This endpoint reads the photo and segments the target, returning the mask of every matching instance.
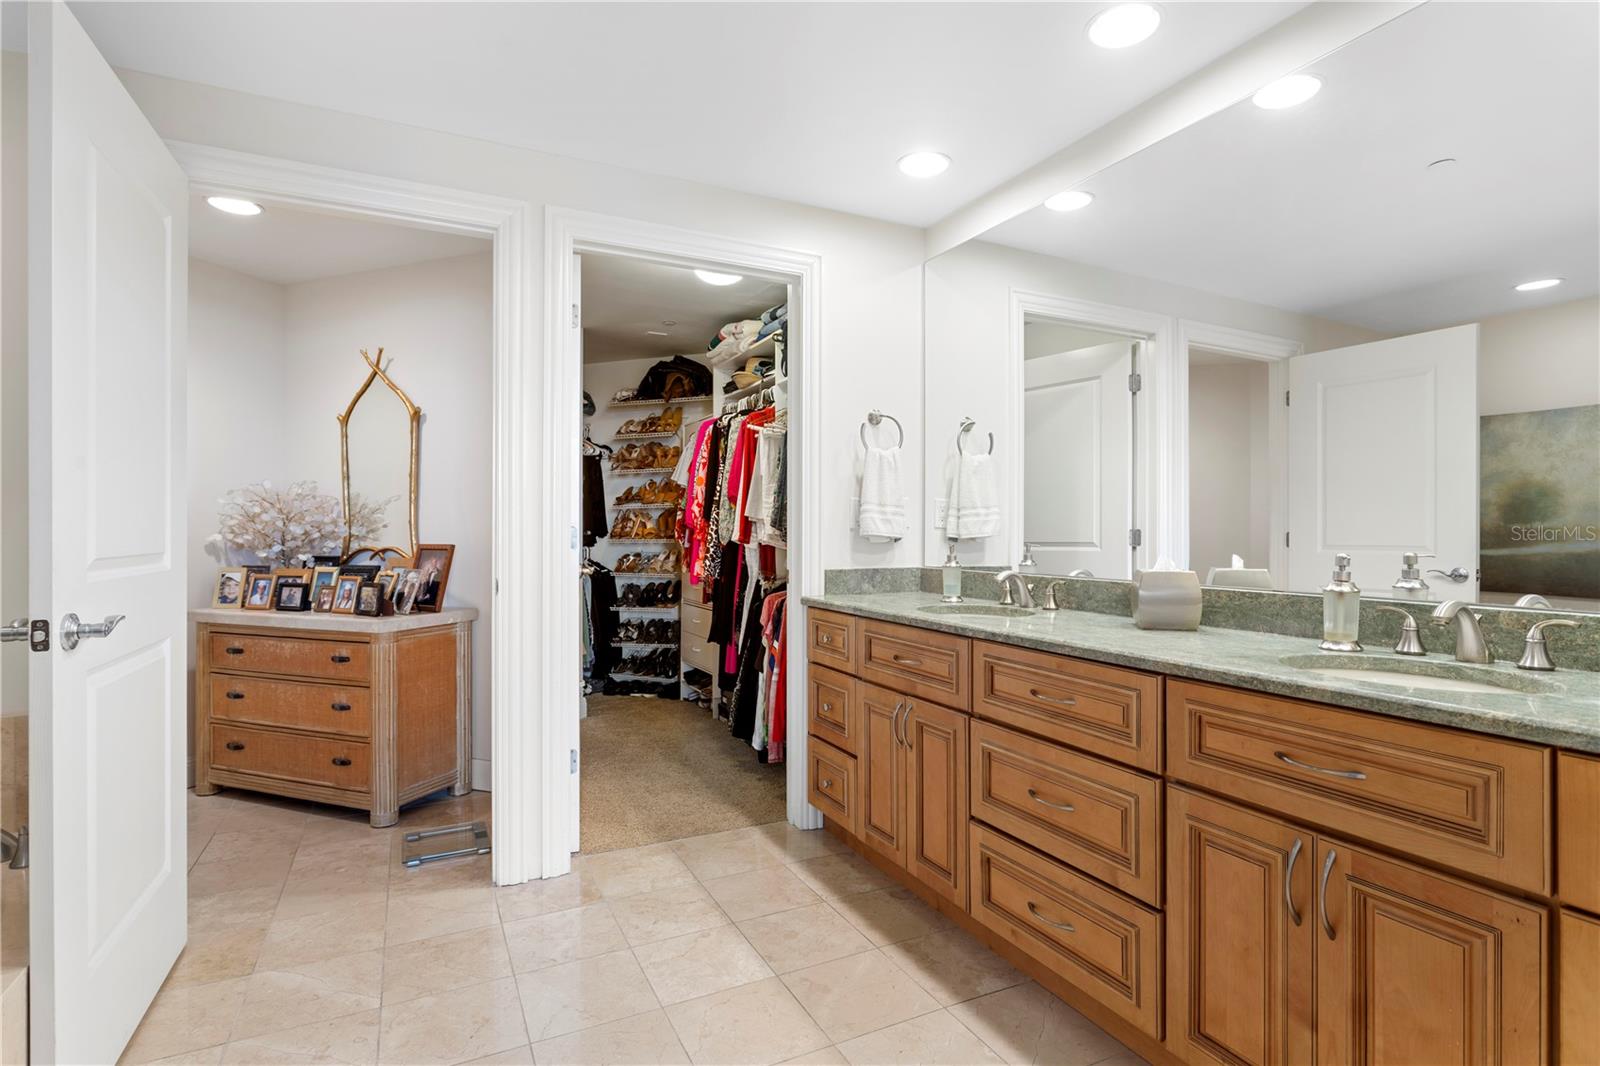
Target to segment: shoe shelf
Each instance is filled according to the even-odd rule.
[[[710,395],[699,395],[688,397],[682,397],[670,400],[654,399],[638,399],[622,401],[613,400],[607,403],[608,408],[635,408],[673,406],[685,406],[710,401],[715,398]]]
[[[620,579],[629,579],[649,581],[660,581],[679,580],[677,570],[661,572],[631,571],[613,571],[613,577]]]
[[[669,430],[656,432],[640,433],[617,433],[613,435],[612,440],[618,442],[648,441],[655,440],[676,439],[679,435],[679,430]]]
[[[608,509],[618,511],[632,509],[654,509],[663,510],[678,509],[682,507],[682,503],[644,503],[636,501],[628,501],[620,503],[614,502],[608,505]],[[632,539],[630,538],[616,538],[620,539]]]
[[[676,648],[680,646],[677,642],[667,643],[625,642],[619,642],[610,645],[615,648],[638,649],[649,649]]]
[[[663,676],[636,674],[624,671],[613,671],[608,675],[612,680],[623,681],[632,681],[649,682],[665,684],[673,682],[677,679],[670,675]]]
[[[646,613],[666,615],[677,613],[678,604],[663,606],[633,606],[613,605],[610,610],[621,613]]]
[[[645,545],[662,545],[678,543],[674,538],[638,538],[618,536],[609,536],[605,538],[614,544]]]
[[[638,468],[627,468],[611,467],[607,469],[606,475],[612,477],[642,475],[659,476],[663,474],[669,474],[676,469],[676,462],[671,466],[665,466]]]

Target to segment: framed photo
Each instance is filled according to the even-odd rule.
[[[356,605],[357,593],[363,581],[359,575],[341,574],[336,582],[334,599],[331,612],[341,614],[354,614]]]
[[[246,572],[243,566],[219,569],[213,595],[212,606],[218,608],[236,609],[241,607],[245,594]]]
[[[366,581],[371,581],[375,579],[381,570],[381,566],[368,564],[352,565],[347,564],[339,568],[339,576],[355,575]]]
[[[315,589],[314,594],[313,611],[320,613],[331,613],[334,604],[336,589],[332,583]]]
[[[273,571],[273,576],[281,581],[299,582],[307,585],[312,582],[315,570],[303,568],[280,568]]]
[[[273,605],[273,595],[274,579],[270,572],[250,572],[247,576],[243,606],[246,610],[271,610]]]
[[[286,580],[279,578],[274,590],[274,610],[288,612],[302,612],[310,609],[312,605],[310,590],[311,586],[307,583]]]
[[[357,591],[355,614],[367,616],[376,616],[381,613],[382,605],[382,594],[380,586],[374,582],[362,582]]]
[[[422,612],[437,612],[442,609],[455,548],[454,544],[420,544],[412,563],[413,568],[421,574],[420,584],[414,603],[415,610]]]
[[[327,568],[337,571],[341,562],[341,556],[335,554],[330,555],[314,555],[312,558],[312,563],[315,568],[319,570]]]
[[[335,583],[339,574],[338,566],[319,566],[313,572],[313,576],[311,580],[311,585],[313,601],[322,588],[327,587],[331,588]]]
[[[422,587],[422,574],[420,570],[408,569],[403,578],[398,580],[395,602],[396,613],[403,615],[412,613],[415,607],[417,597]]]

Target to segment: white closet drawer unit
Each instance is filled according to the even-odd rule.
[[[716,674],[717,647],[702,636],[694,636],[686,633],[682,642],[681,658],[685,665],[695,667],[710,673]]]
[[[689,637],[698,637],[703,639],[709,635],[711,612],[708,607],[685,601],[681,607],[681,621],[686,644]]]

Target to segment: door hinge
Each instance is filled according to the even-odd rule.
[[[578,304],[575,301],[571,306],[571,328],[578,328],[580,324],[580,313]]]
[[[1131,373],[1128,379],[1128,386],[1130,393],[1136,394],[1140,392],[1142,387],[1142,376],[1138,373]]]
[[[569,773],[575,775],[578,773],[578,753],[576,749],[570,749],[570,753]]]
[[[1290,390],[1286,389],[1284,393],[1284,402],[1286,407],[1290,406],[1290,398],[1291,394]]]
[[[1134,528],[1129,531],[1128,543],[1130,547],[1137,548],[1142,545],[1142,529]]]
[[[1284,545],[1286,548],[1290,547],[1290,531],[1285,531]]]

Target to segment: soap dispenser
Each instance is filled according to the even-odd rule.
[[[1341,553],[1335,556],[1335,568],[1330,582],[1324,589],[1324,634],[1319,646],[1322,650],[1341,652],[1359,652],[1363,650],[1359,640],[1360,590],[1353,582],[1350,570],[1351,556]]]
[[[950,537],[947,557],[942,567],[942,598],[945,603],[963,603],[962,590],[962,567],[957,556],[957,540]]]
[[[1423,578],[1419,562],[1423,555],[1415,552],[1405,552],[1402,557],[1402,567],[1399,578],[1392,585],[1394,599],[1427,600],[1430,587]]]

